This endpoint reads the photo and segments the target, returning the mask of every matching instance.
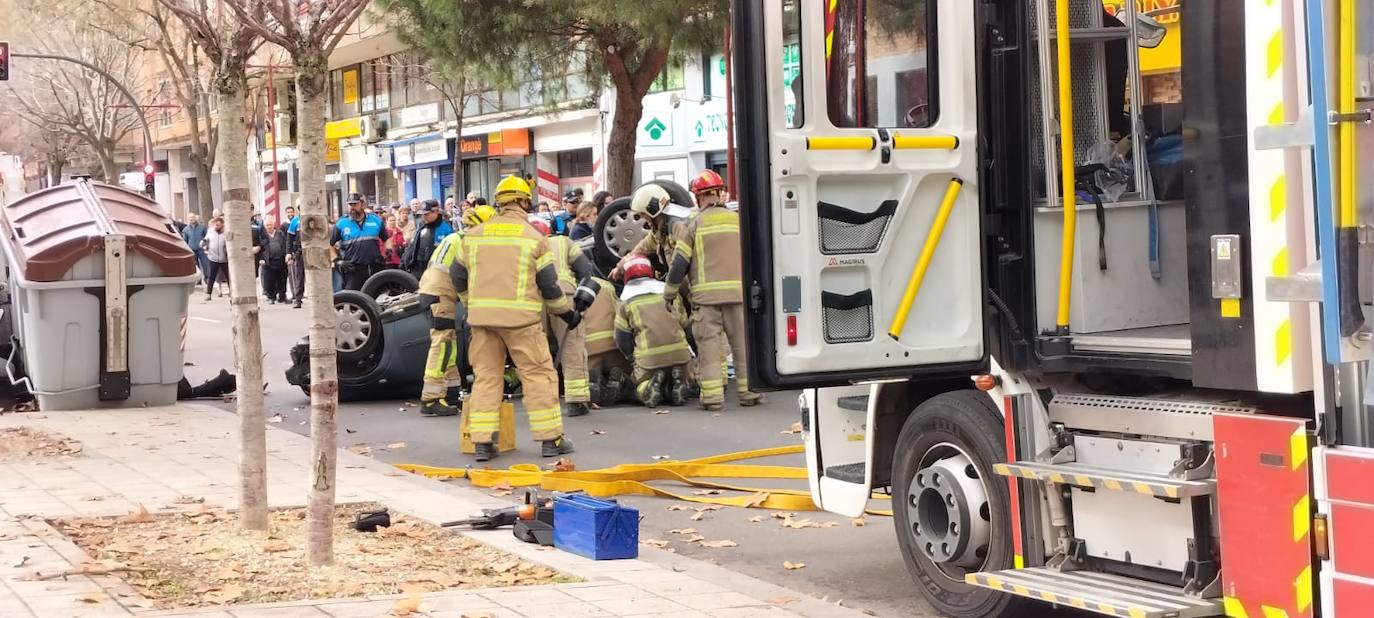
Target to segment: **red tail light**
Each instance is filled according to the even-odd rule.
[[[787,342],[789,346],[793,346],[797,345],[797,317],[794,315],[787,315]]]

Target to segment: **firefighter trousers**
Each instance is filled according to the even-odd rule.
[[[458,362],[457,338],[453,323],[456,304],[453,298],[443,294],[430,307],[432,318],[432,326],[430,330],[430,343],[423,380],[421,402],[430,402],[444,399],[449,388],[460,385]]]
[[[701,400],[703,404],[723,403],[726,378],[724,370],[727,351],[733,354],[738,392],[741,400],[747,401],[756,400],[759,396],[748,391],[747,355],[744,308],[742,303],[719,305],[697,305],[693,307],[692,320],[693,332],[697,348],[698,370],[700,374]]]
[[[555,316],[548,316],[550,329],[559,345],[559,367],[562,371],[563,397],[569,403],[585,403],[590,401],[590,394],[588,378],[588,362],[585,341],[585,325],[579,324],[577,328],[569,330],[566,323],[562,319]]]
[[[503,395],[505,362],[508,353],[521,380],[524,406],[528,415],[532,437],[539,441],[555,440],[563,435],[561,407],[559,401],[557,375],[553,365],[543,325],[537,322],[530,325],[512,328],[471,327],[469,358],[475,378],[471,401],[470,432],[474,443],[490,443],[499,426],[499,408]]]

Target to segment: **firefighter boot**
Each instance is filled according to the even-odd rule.
[[[451,405],[444,399],[423,402],[420,412],[422,416],[433,417],[442,417],[455,416],[459,414],[459,409]]]
[[[603,389],[606,404],[614,404],[618,403],[625,398],[625,386],[628,381],[624,371],[619,367],[614,367],[609,370]]]
[[[588,403],[580,402],[574,402],[568,404],[566,416],[570,417],[581,416],[589,414],[590,410],[590,407]]]
[[[541,455],[545,458],[555,457],[561,455],[569,454],[574,452],[573,446],[570,441],[564,437],[560,437],[553,440],[546,440],[542,442]]]
[[[639,384],[637,388],[637,393],[642,403],[647,407],[658,407],[663,401],[668,379],[668,375],[666,370],[655,370],[647,379]]]
[[[669,404],[673,406],[681,406],[688,400],[688,387],[684,373],[681,367],[674,367],[671,371],[665,395]]]
[[[477,462],[485,462],[497,457],[498,453],[495,443],[474,443],[475,450],[474,457]]]
[[[599,406],[604,405],[603,396],[603,391],[601,386],[602,378],[602,373],[598,370],[590,370],[588,374],[588,378],[589,398],[592,405]]]
[[[701,406],[703,410],[711,412],[717,412],[723,410],[723,403],[702,403]]]
[[[750,407],[759,405],[764,402],[764,395],[747,391],[739,392],[739,405],[743,407]]]

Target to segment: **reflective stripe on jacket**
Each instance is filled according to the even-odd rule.
[[[596,299],[584,314],[582,323],[586,329],[585,343],[587,355],[591,356],[616,350],[614,338],[615,320],[619,305],[614,286],[608,281],[598,278],[594,280],[601,286]]]
[[[502,208],[497,216],[485,223],[469,230],[458,242],[460,246],[449,269],[454,288],[468,309],[468,322],[474,326],[509,328],[525,326],[538,322],[546,306],[551,315],[561,315],[571,310],[571,304],[558,283],[558,277],[547,239],[528,224],[526,214],[518,206],[511,205]]]
[[[554,264],[558,275],[559,283],[565,294],[573,294],[581,281],[592,275],[591,264],[579,246],[566,236],[550,236],[548,240],[551,252],[554,256]]]
[[[722,205],[715,205],[702,210],[684,227],[676,238],[675,248],[666,279],[665,294],[670,300],[677,295],[678,287],[685,282],[688,289],[688,297],[693,305],[716,305],[742,303],[742,273],[738,214]]]
[[[616,315],[615,328],[618,336],[624,334],[632,335],[634,343],[633,358],[636,367],[642,369],[661,369],[685,364],[691,360],[691,353],[683,330],[675,316],[667,309],[663,295],[655,293],[646,293],[629,299],[620,305]]]

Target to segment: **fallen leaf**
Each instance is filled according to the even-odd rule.
[[[856,518],[851,520],[851,526],[856,527],[863,527],[867,524],[865,518],[861,516],[862,517]]]
[[[860,608],[859,611],[866,615],[873,616],[877,616],[877,613],[873,610],[864,608]]]
[[[782,434],[798,434],[802,432],[802,425],[800,421],[796,421],[788,429],[780,432]]]
[[[508,561],[496,564],[490,567],[493,572],[502,573],[515,569],[520,564],[518,560],[508,560]]]
[[[676,511],[687,510],[689,507],[685,505],[676,504],[674,505],[667,506],[667,510]]]
[[[769,602],[776,605],[784,605],[790,603],[795,602],[799,599],[792,597],[784,596],[772,597],[774,598],[769,599]]]
[[[830,528],[837,527],[839,524],[836,522],[830,521],[832,522],[826,522],[814,524],[810,527],[821,528]]]
[[[705,516],[706,512],[704,511],[698,511],[689,518],[693,521],[698,521],[702,520]]]
[[[731,540],[721,540],[719,541],[703,541],[699,543],[702,547],[711,548],[721,548],[738,547],[737,543]]]
[[[670,410],[664,409],[660,409],[653,412],[654,415],[665,415],[670,413]]]
[[[206,500],[202,497],[188,496],[182,495],[184,496],[179,496],[173,500],[173,504],[202,504]]]
[[[79,602],[91,604],[99,603],[108,598],[99,593],[87,593],[76,597]]]
[[[496,497],[500,497],[509,496],[513,494],[512,490],[501,490],[503,491],[498,491],[490,493],[491,496]]]
[[[671,455],[655,455],[651,458],[656,461],[661,460],[666,460],[670,459]]]
[[[710,489],[706,490],[702,490],[694,491],[693,494],[702,496],[707,495],[717,495],[721,494],[721,491],[716,489]]]
[[[286,541],[278,539],[270,539],[264,543],[262,549],[267,552],[274,553],[288,551],[291,549],[291,545]]]
[[[680,534],[685,535],[698,533],[695,528],[684,528],[682,529],[672,529],[668,531],[671,534]]]
[[[605,435],[606,432],[602,430],[591,430],[589,435]]]
[[[30,559],[26,554],[25,556],[21,556],[19,560],[11,564],[11,567],[17,568],[22,567],[26,565]]]
[[[749,522],[754,523],[758,523],[763,521],[765,517],[761,516],[756,516],[749,518]]]
[[[412,593],[396,601],[390,610],[390,615],[403,617],[410,616],[419,611],[422,600],[419,594],[412,592]]]
[[[567,457],[562,457],[557,460],[553,466],[553,470],[557,472],[568,472],[575,471],[576,467],[573,461]]]
[[[753,508],[761,506],[771,495],[767,492],[762,492],[762,491],[754,494],[744,505],[747,508]]]
[[[512,490],[513,486],[507,481],[503,481],[494,485],[490,486],[490,489],[499,491],[502,490]]]
[[[694,543],[704,541],[705,537],[701,535],[697,534],[693,534],[684,538],[683,541],[687,543]]]
[[[269,418],[269,423],[283,423],[284,419],[283,415],[279,414],[275,414]]]
[[[140,503],[135,511],[118,519],[123,523],[149,523],[155,521],[156,518]]]
[[[783,565],[786,570],[797,570],[802,569],[806,567],[806,563],[794,563],[790,561],[784,561]]]
[[[641,539],[640,544],[645,545],[651,546],[657,548],[664,548],[668,546],[670,542],[666,540],[656,539]]]
[[[395,443],[391,443],[386,446],[387,449],[402,449],[407,447],[407,442],[396,442]]]
[[[350,434],[356,433],[358,431],[350,428],[345,428],[345,433]]]
[[[718,505],[706,505],[698,507],[695,507],[695,510],[699,512],[706,511],[713,511],[720,510],[724,506],[716,504]]]
[[[770,513],[771,517],[778,519],[783,519],[792,517],[796,515],[796,513],[773,512]]]
[[[359,444],[361,445],[354,445],[347,447],[347,450],[355,454],[360,455],[367,456],[371,455],[372,450],[370,446]]]
[[[244,587],[236,584],[228,584],[220,588],[211,590],[204,595],[204,598],[214,604],[219,605],[227,604],[236,600],[242,596],[246,590]]]
[[[474,612],[465,612],[460,615],[460,618],[496,618],[495,614],[490,612],[482,611],[478,611]]]

